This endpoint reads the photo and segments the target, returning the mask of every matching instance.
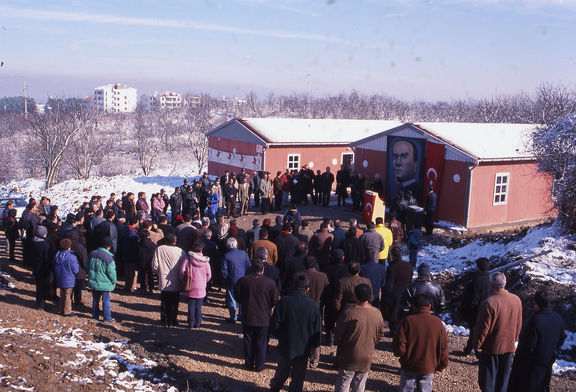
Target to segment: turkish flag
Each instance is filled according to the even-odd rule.
[[[424,195],[423,200],[426,199],[428,192],[428,186],[433,184],[434,191],[439,197],[440,193],[440,183],[443,169],[445,148],[445,144],[441,143],[435,143],[427,140],[426,145],[425,168],[425,178]],[[436,217],[438,214],[438,203],[435,212]]]

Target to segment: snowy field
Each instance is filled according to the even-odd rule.
[[[475,267],[475,260],[480,257],[507,259],[512,261],[535,254],[547,253],[525,263],[529,275],[534,279],[551,281],[557,284],[576,286],[576,256],[575,237],[561,234],[558,225],[540,225],[529,230],[525,236],[517,241],[488,241],[478,240],[459,248],[449,248],[444,246],[428,245],[422,248],[419,253],[419,262],[429,262],[433,273],[448,272],[456,276]],[[0,194],[18,194],[27,197],[49,196],[53,205],[58,205],[61,216],[65,217],[68,212],[75,212],[84,201],[88,201],[92,195],[101,195],[105,199],[114,191],[119,198],[122,191],[137,193],[144,190],[149,198],[152,193],[159,192],[161,188],[165,188],[168,194],[172,193],[175,187],[180,186],[185,178],[180,176],[158,176],[144,177],[117,176],[113,177],[95,177],[89,180],[71,180],[57,184],[45,193],[42,181],[33,179],[5,184],[0,187]],[[448,332],[461,336],[468,336],[469,330],[465,327],[453,325],[450,315],[444,315],[443,320]],[[558,360],[554,368],[555,375],[571,370],[576,370],[576,364]],[[562,350],[567,350],[576,345],[576,334],[567,330],[568,337]],[[443,222],[442,226],[451,230],[463,230]],[[196,177],[186,177],[190,180]]]

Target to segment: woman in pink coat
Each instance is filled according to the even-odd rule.
[[[189,297],[188,308],[188,322],[189,328],[196,328],[200,327],[202,320],[202,307],[203,301],[206,296],[206,289],[208,281],[211,279],[211,271],[208,257],[202,254],[203,244],[202,240],[198,240],[193,243],[192,249],[188,254],[188,258],[181,264],[180,275],[181,281],[186,282],[190,276],[192,284],[191,290],[183,292],[183,295]]]

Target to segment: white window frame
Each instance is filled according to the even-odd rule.
[[[287,169],[292,170],[299,170],[300,168],[300,166],[301,154],[288,154],[287,157]],[[290,158],[292,157],[296,157],[298,159],[290,161]],[[296,162],[296,166],[294,168],[294,162]]]
[[[499,172],[501,173],[496,173],[495,178],[493,198],[493,205],[508,205],[508,199],[510,184],[510,172]],[[504,201],[501,200],[503,195]]]
[[[352,155],[352,165],[354,162],[355,156],[354,152],[342,152],[341,155],[341,159],[340,163],[341,165],[344,164],[344,155]]]

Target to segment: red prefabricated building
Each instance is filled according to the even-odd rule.
[[[279,170],[298,169],[306,163],[313,170],[324,170],[329,166],[334,175],[343,163],[352,163],[356,171],[374,178],[379,174],[388,196],[401,189],[411,189],[420,203],[424,202],[427,185],[432,183],[438,194],[436,221],[443,221],[473,229],[537,221],[554,215],[550,196],[551,180],[546,174],[538,173],[535,159],[524,150],[532,125],[518,124],[424,123],[417,124],[378,120],[295,119],[275,118],[235,118],[207,133],[209,150],[208,161],[209,174],[222,175],[225,170],[238,173],[242,167],[250,171],[264,170],[274,174]],[[401,169],[396,167],[401,158],[410,155],[411,150],[415,161],[412,165],[418,188],[398,181]],[[404,153],[388,154],[389,147],[408,148]]]
[[[352,143],[355,154],[355,171],[373,176],[379,172],[382,177],[387,194],[391,195],[390,184],[395,183],[395,166],[400,164],[400,155],[388,151],[398,142],[412,143],[419,148],[418,175],[421,184],[415,196],[424,203],[427,185],[432,184],[438,195],[436,221],[443,221],[473,229],[483,229],[503,225],[535,222],[555,215],[550,194],[552,180],[547,174],[538,172],[535,160],[525,149],[533,126],[521,124],[432,123],[408,123]],[[432,154],[440,154],[435,161],[430,159]]]

